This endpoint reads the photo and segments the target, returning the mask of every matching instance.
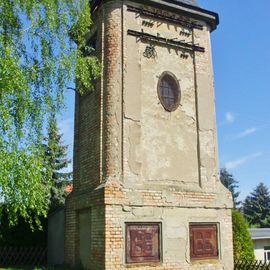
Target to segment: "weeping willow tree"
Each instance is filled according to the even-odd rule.
[[[64,100],[64,92],[70,84],[75,81],[80,81],[82,91],[90,91],[92,87],[91,81],[98,77],[101,69],[96,58],[82,54],[85,49],[85,34],[90,31],[91,23],[89,0],[0,0],[0,149],[0,203],[7,213],[11,224],[15,224],[18,216],[22,217],[33,226],[39,224],[39,218],[47,214],[48,206],[48,200],[47,195],[51,187],[51,171],[44,168],[44,154],[42,143],[47,121],[52,112],[56,113],[63,108]]]

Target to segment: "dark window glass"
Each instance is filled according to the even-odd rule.
[[[218,251],[217,230],[217,225],[213,224],[198,224],[194,225],[190,225],[190,253],[191,259],[217,259],[218,257]]]
[[[168,72],[164,72],[161,76],[158,85],[158,93],[160,101],[165,110],[166,110],[170,112],[176,110],[179,105],[180,101],[180,89],[179,84],[177,80],[174,76],[174,75]]]
[[[129,263],[157,262],[160,262],[160,227],[161,227],[159,223],[148,224],[140,223],[133,224],[129,223],[130,224],[126,224],[126,262]]]
[[[97,47],[97,34],[96,34],[87,42],[87,46],[93,51],[96,51]]]
[[[86,43],[86,45],[83,49],[83,52],[85,56],[95,55],[96,52],[98,47],[98,39],[97,39],[98,37],[96,32]]]

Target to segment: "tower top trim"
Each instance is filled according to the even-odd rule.
[[[182,3],[194,6],[199,7],[199,6],[196,0],[176,0],[176,2]]]
[[[216,29],[216,28],[219,23],[219,17],[217,13],[207,10],[206,10],[198,6],[197,0],[130,0],[128,4],[132,2],[151,6],[158,7],[164,10],[165,9],[176,13],[180,13],[193,18],[196,19],[201,20],[205,22],[210,26],[210,30],[212,31]],[[112,0],[92,0],[91,3],[92,12],[93,12],[100,6],[104,3]]]

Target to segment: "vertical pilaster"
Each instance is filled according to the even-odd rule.
[[[103,180],[106,181],[112,179],[120,179],[122,170],[122,112],[122,35],[121,20],[122,14],[121,9],[122,4],[121,1],[113,1],[104,5],[104,64],[104,80],[103,84],[104,94],[104,111],[103,116],[104,122],[103,145],[104,149],[103,162]]]
[[[74,138],[73,155],[74,159],[73,160],[73,179],[75,179],[75,181],[73,181],[73,188],[77,190],[79,187],[80,182],[79,181],[79,175],[78,158],[79,148],[78,150],[79,142],[79,107],[80,109],[79,102],[79,95],[77,92],[75,95],[75,107],[74,120],[75,118],[74,125]]]
[[[65,263],[69,265],[75,265],[76,261],[76,241],[77,235],[76,216],[76,212],[74,208],[75,202],[72,197],[68,197],[66,201],[65,216],[65,248],[64,253],[65,259]]]
[[[196,74],[195,73],[196,83],[195,81],[197,96],[197,113],[198,121],[199,151],[199,158],[200,178],[201,187],[205,190],[215,190],[215,184],[218,177],[218,167],[216,130],[215,107],[214,87],[211,49],[210,40],[210,31],[206,25],[203,30],[194,30],[194,44],[198,43],[205,48],[205,53],[194,52],[194,62]]]

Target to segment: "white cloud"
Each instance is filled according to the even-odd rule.
[[[228,169],[233,169],[238,167],[246,163],[251,160],[255,159],[263,155],[263,153],[262,152],[258,152],[256,153],[255,153],[241,157],[238,159],[231,161],[229,161],[225,163],[225,167]]]
[[[235,118],[232,112],[227,112],[225,115],[226,122],[229,123],[233,123],[235,120]]]
[[[257,128],[253,127],[251,128],[249,128],[240,133],[236,135],[236,138],[242,138],[252,134],[256,132],[257,130]]]

